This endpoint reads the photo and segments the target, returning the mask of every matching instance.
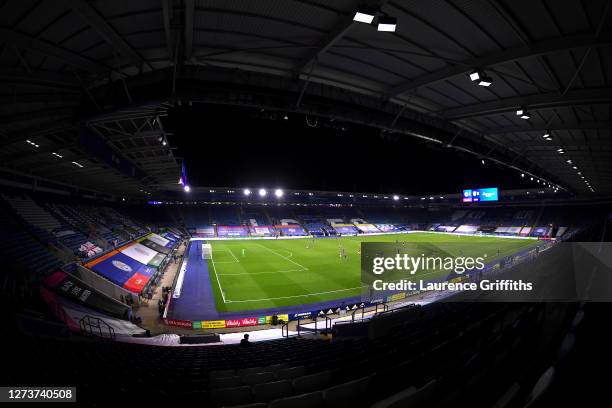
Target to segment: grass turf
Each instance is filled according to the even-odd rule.
[[[420,233],[372,236],[361,236],[319,239],[269,240],[236,240],[210,241],[213,249],[213,257],[208,266],[218,312],[231,312],[307,304],[357,296],[361,295],[360,280],[360,242],[401,242],[422,243],[432,247],[448,248],[444,244],[461,243],[454,248],[461,248],[462,254],[468,257],[475,249],[496,254],[488,260],[510,255],[537,243],[532,240],[520,240],[499,238]],[[344,247],[349,260],[341,259],[339,245]]]

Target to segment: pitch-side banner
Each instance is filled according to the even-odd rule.
[[[148,239],[162,246],[166,247],[170,242],[169,240],[160,236],[156,234],[151,234],[147,236],[147,240]]]
[[[128,246],[124,249],[121,250],[122,253],[134,259],[143,264],[149,264],[152,259],[158,254],[158,252],[139,243]]]
[[[361,244],[361,266],[362,300],[366,301],[373,298],[402,299],[414,296],[420,298],[429,297],[438,301],[496,301],[547,302],[570,301],[612,301],[612,243],[599,243],[585,242],[571,243],[529,240],[507,240],[476,239],[467,236],[465,242],[383,243],[365,242]]]

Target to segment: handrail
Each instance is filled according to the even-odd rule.
[[[115,335],[115,331],[113,327],[100,318],[95,316],[86,315],[79,320],[79,324],[81,331],[85,334],[102,338],[108,338],[114,340],[116,336]]]

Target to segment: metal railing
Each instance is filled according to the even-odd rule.
[[[91,336],[103,338],[107,338],[113,340],[115,339],[115,329],[103,320],[99,318],[94,316],[87,315],[80,319],[79,323],[82,333]]]

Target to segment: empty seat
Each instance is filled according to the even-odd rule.
[[[331,374],[329,371],[324,371],[322,372],[304,376],[297,378],[293,381],[293,386],[296,394],[300,394],[307,393],[314,391],[321,390],[329,386]]]
[[[249,386],[242,386],[238,387],[217,389],[212,391],[211,398],[214,406],[230,406],[243,404],[247,404],[253,402],[253,395]]]
[[[525,406],[525,408],[531,407],[537,404],[538,402],[550,388],[553,383],[555,375],[555,367],[549,367],[540,377],[534,386],[532,390],[528,396]]]
[[[507,408],[513,406],[521,389],[520,385],[514,382],[504,393],[497,401],[493,406],[493,408]]]
[[[276,378],[274,373],[270,372],[264,372],[262,373],[257,373],[246,375],[243,379],[244,384],[251,386],[268,382],[274,381]],[[238,378],[240,377],[235,377]]]
[[[353,408],[367,405],[367,398],[370,379],[368,376],[363,378],[359,379],[342,384],[326,389],[323,393],[325,407],[334,408]]]
[[[419,389],[411,387],[383,400],[380,401],[371,406],[373,408],[410,408],[427,405],[433,405],[428,402],[432,399],[437,384],[436,380],[433,380],[428,383]]]
[[[278,364],[274,364],[263,368],[262,372],[271,372],[276,374],[278,371],[284,369],[289,368],[289,364],[285,363],[280,363]]]
[[[321,391],[316,392],[308,393],[290,397],[279,399],[273,401],[269,404],[269,408],[318,408],[323,407],[323,395]]]
[[[223,370],[211,371],[209,375],[210,380],[211,379],[216,378],[231,377],[236,375],[235,370],[231,369],[227,369],[229,370]]]
[[[253,387],[254,398],[256,402],[268,402],[273,400],[290,396],[293,394],[292,384],[287,380],[282,380],[280,381],[271,382],[267,383],[259,384]]]
[[[280,380],[289,380],[297,378],[305,375],[305,370],[304,366],[295,366],[297,367],[293,367],[279,370],[276,374],[277,378]]]
[[[233,376],[229,377],[222,377],[216,378],[214,377],[210,378],[210,385],[211,389],[225,388],[236,387],[243,385],[241,378],[237,376]]]
[[[258,373],[262,372],[262,367],[251,367],[249,368],[245,368],[237,370],[236,375],[243,378],[251,374]]]

